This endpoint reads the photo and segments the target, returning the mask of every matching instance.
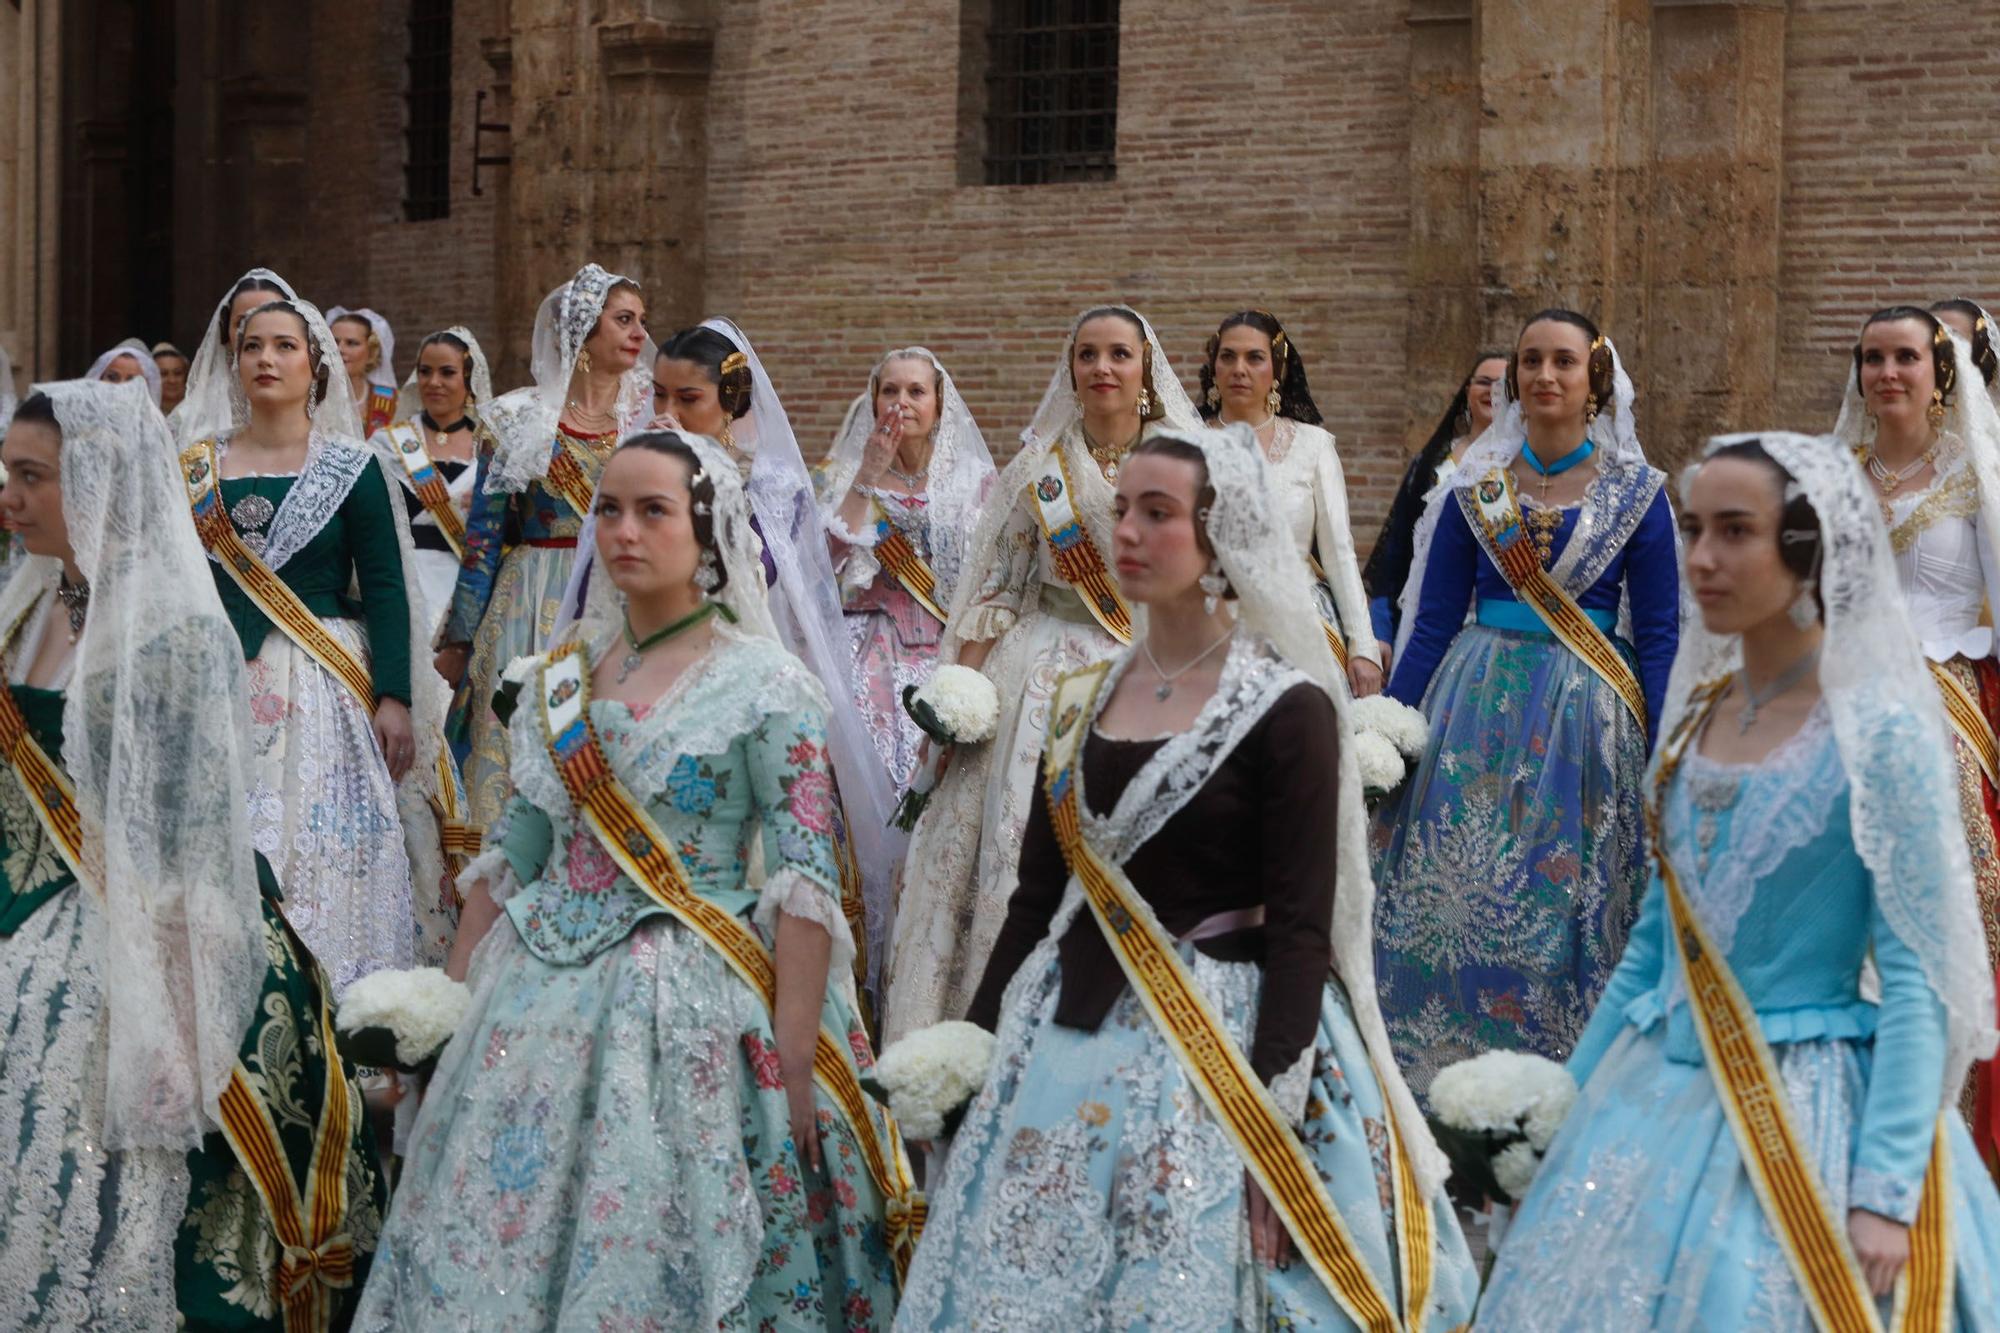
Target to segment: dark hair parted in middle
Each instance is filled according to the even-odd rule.
[[[428,335],[418,344],[417,355],[419,359],[426,348],[436,345],[445,345],[456,349],[462,356],[462,375],[468,391],[468,397],[477,400],[472,390],[472,382],[474,366],[470,347],[462,338],[447,330],[441,330]]]
[[[1887,307],[1871,314],[1862,326],[1862,332],[1877,324],[1914,320],[1929,328],[1935,384],[1932,403],[1933,425],[1942,423],[1944,407],[1949,405],[1956,386],[1956,360],[1951,354],[1951,333],[1934,314],[1920,307],[1904,304]],[[1858,338],[1852,349],[1857,388],[1859,384],[1863,355],[1862,343]]]
[[[1704,462],[1720,459],[1737,459],[1761,464],[1777,479],[1781,503],[1781,513],[1777,539],[1781,561],[1789,572],[1812,587],[1815,605],[1823,622],[1825,613],[1824,601],[1817,582],[1823,558],[1822,528],[1818,514],[1802,490],[1793,493],[1794,477],[1778,460],[1771,456],[1760,439],[1737,440],[1718,448],[1708,455]]]
[[[719,403],[731,419],[741,419],[750,409],[754,380],[747,358],[725,335],[711,328],[697,326],[676,331],[658,346],[657,359],[688,361],[703,368],[711,382],[717,385]]]
[[[695,450],[680,433],[669,430],[654,430],[631,435],[619,444],[618,451],[642,449],[680,460],[686,467],[689,480],[691,526],[698,545],[704,551],[716,552],[715,570],[717,581],[710,593],[719,593],[728,583],[729,573],[717,547],[715,529],[715,487]]]
[[[241,341],[249,323],[258,316],[268,312],[281,311],[290,314],[299,322],[302,339],[308,352],[309,366],[313,375],[313,384],[309,392],[308,411],[314,411],[325,401],[330,388],[332,367],[323,356],[319,343],[312,336],[309,322],[301,309],[290,298],[281,298],[258,306],[246,313],[238,327],[233,362],[240,364]]]
[[[1249,327],[1262,332],[1271,342],[1274,382],[1279,398],[1276,415],[1304,424],[1323,425],[1323,417],[1312,396],[1300,353],[1277,317],[1268,311],[1253,308],[1239,311],[1225,318],[1206,343],[1204,359],[1199,372],[1200,388],[1197,405],[1204,417],[1212,421],[1219,416],[1219,401],[1213,398],[1216,392],[1214,371],[1222,336],[1232,328]]]
[[[1536,323],[1548,321],[1567,324],[1582,330],[1587,336],[1589,349],[1588,360],[1589,392],[1595,403],[1591,416],[1611,403],[1615,388],[1614,363],[1609,343],[1593,321],[1582,313],[1565,308],[1552,307],[1536,312],[1522,323],[1521,334]],[[1508,355],[1506,381],[1508,395],[1516,402],[1521,401],[1517,362],[1519,335],[1517,335],[1516,350]]]
[[[1140,348],[1144,409],[1141,413],[1142,422],[1162,419],[1165,415],[1165,407],[1156,388],[1152,346],[1146,337],[1145,326],[1132,310],[1124,306],[1108,305],[1088,309],[1077,318],[1073,327],[1076,331],[1093,320],[1106,317],[1120,319],[1133,329]],[[1072,387],[1074,388],[1074,374],[1072,368]]]

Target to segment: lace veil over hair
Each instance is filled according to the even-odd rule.
[[[11,360],[4,346],[0,344],[0,433],[4,433],[10,423],[18,405]]]
[[[965,640],[964,633],[983,572],[998,560],[998,542],[1013,505],[1044,467],[1047,448],[1060,446],[1068,435],[1080,431],[1083,416],[1070,362],[1078,330],[1087,319],[1106,313],[1116,313],[1136,322],[1141,329],[1148,383],[1157,398],[1152,422],[1178,430],[1201,430],[1203,423],[1170,364],[1149,321],[1126,305],[1110,305],[1082,311],[1071,323],[1044,394],[1027,427],[1020,434],[1021,447],[994,485],[966,550],[965,567],[971,574],[961,579],[953,598],[939,661],[954,662]]]
[[[615,286],[622,282],[637,286],[637,281],[588,262],[568,281],[550,291],[537,310],[531,345],[532,386],[513,390],[490,402],[481,415],[496,437],[497,448],[483,488],[490,494],[518,493],[546,477],[571,381],[587,340],[594,331]],[[630,431],[650,414],[654,342],[648,336],[633,367],[623,374],[614,407],[618,432]]]
[[[113,361],[122,356],[129,356],[138,364],[155,406],[159,406],[161,399],[161,376],[153,354],[142,341],[136,338],[128,338],[101,354],[93,363],[84,378],[92,380],[100,380]]]
[[[1818,590],[1826,611],[1818,678],[1846,778],[1854,847],[1872,876],[1876,903],[1900,940],[1915,953],[1947,1016],[1946,1069],[1937,1093],[1941,1109],[1954,1104],[1972,1060],[1990,1057],[1996,1046],[1994,975],[1985,951],[1950,746],[1938,695],[1907,617],[1890,543],[1873,490],[1844,440],[1767,431],[1712,438],[1702,459],[1731,444],[1756,441],[1791,477],[1819,517],[1822,553]],[[1693,616],[1683,628],[1667,691],[1661,735],[1668,735],[1687,713],[1696,690],[1741,666],[1741,638],[1714,634]],[[1734,935],[1735,921],[1710,922],[1720,948]],[[1657,752],[1647,774],[1652,783],[1660,760]]]
[[[1506,378],[1494,386],[1495,415],[1489,427],[1467,447],[1457,467],[1424,496],[1425,506],[1414,531],[1412,565],[1399,599],[1400,620],[1394,650],[1395,661],[1402,658],[1414,631],[1431,544],[1446,501],[1455,502],[1453,491],[1470,489],[1492,471],[1509,466],[1527,442],[1525,415]],[[1598,445],[1602,458],[1615,463],[1640,467],[1649,466],[1636,432],[1633,383],[1610,336],[1602,335],[1612,363],[1613,389],[1611,398],[1588,428],[1588,438]]]
[[[230,428],[234,399],[237,392],[233,352],[222,344],[226,321],[236,288],[251,280],[265,282],[280,288],[285,298],[296,299],[296,293],[289,283],[273,271],[259,266],[250,270],[229,286],[218,303],[189,366],[183,399],[170,417],[176,444],[182,448]],[[277,294],[266,292],[265,298],[278,299]],[[233,343],[235,330],[225,331]]]
[[[63,510],[76,565],[91,586],[88,615],[76,650],[63,721],[63,766],[74,783],[82,817],[86,876],[102,908],[91,913],[104,945],[105,1148],[194,1149],[217,1120],[217,1106],[263,983],[267,963],[243,776],[249,755],[246,676],[239,642],[221,605],[192,524],[165,421],[140,384],[74,380],[36,386],[51,399],[61,429],[60,476]],[[51,556],[20,558],[0,597],[0,622],[12,626],[57,584],[62,564]]]
[[[1328,813],[1338,831],[1333,930],[1334,969],[1344,983],[1353,1016],[1426,1197],[1443,1182],[1449,1168],[1400,1072],[1378,1004],[1373,961],[1375,891],[1369,862],[1367,814],[1354,746],[1349,693],[1318,620],[1306,565],[1300,561],[1270,482],[1268,465],[1251,428],[1243,422],[1220,429],[1170,427],[1154,437],[1187,442],[1202,451],[1214,497],[1204,524],[1210,543],[1236,597],[1234,604],[1239,631],[1265,639],[1285,661],[1311,679],[1330,698],[1338,718],[1340,749],[1335,808]],[[1146,610],[1135,606],[1135,638],[1146,633]]]
[[[367,382],[392,394],[397,392],[394,364],[395,341],[392,329],[386,318],[369,308],[348,308],[336,305],[325,312],[329,326],[344,317],[362,320],[369,326],[376,339],[379,350],[379,358],[375,367],[364,374]]]
[[[888,351],[871,370],[866,395],[854,401],[828,456],[822,488],[830,523],[858,473],[867,441],[875,426],[874,403],[883,369],[894,360],[921,360],[930,364],[937,377],[938,416],[925,486],[932,541],[931,563],[944,589],[957,589],[968,537],[996,470],[984,438],[950,375],[936,355],[920,345]]]
[[[453,326],[440,331],[458,339],[466,345],[471,371],[467,378],[468,394],[467,404],[468,414],[478,421],[480,411],[492,401],[492,384],[488,361],[476,337],[465,326]],[[398,391],[397,421],[415,420],[423,408],[418,386],[418,372],[414,365]],[[439,344],[456,351],[448,342]],[[420,344],[418,355],[420,360],[423,351]]]

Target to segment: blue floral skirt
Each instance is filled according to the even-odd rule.
[[[1642,805],[1647,737],[1618,694],[1572,652],[1549,636],[1469,624],[1455,640],[1424,699],[1432,733],[1427,751],[1397,794],[1378,811],[1374,829],[1378,990],[1397,1057],[1420,1097],[1439,1068],[1494,1048],[1531,1051],[1559,1061],[1567,1057],[1619,957],[1642,898],[1646,871]]]
[[[1060,925],[1027,961],[1007,992],[991,1074],[954,1140],[898,1318],[899,1330],[1084,1330],[1353,1329],[1308,1265],[1295,1258],[1281,1271],[1260,1264],[1249,1247],[1241,1160],[1141,1003],[1129,987],[1096,1032],[1063,1027],[1053,1021],[1059,974],[1053,946]],[[1341,988],[1328,983],[1311,1063],[1302,1136],[1355,1243],[1384,1291],[1398,1300],[1385,1105]],[[1430,1329],[1455,1329],[1469,1317],[1478,1280],[1453,1211],[1441,1192],[1432,1203],[1436,1236]],[[1182,954],[1231,1036],[1246,1045],[1254,1025],[1263,972],[1256,964],[1219,962],[1183,945]]]
[[[579,965],[552,964],[529,951],[504,915],[473,956],[470,1007],[427,1090],[355,1328],[439,1330],[874,1330],[888,1328],[896,1301],[883,1204],[857,1146],[823,1094],[819,1098],[824,1170],[813,1173],[795,1151],[769,1011],[708,945],[670,917],[647,917],[626,937]],[[833,984],[822,1020],[865,1054],[859,1024]]]
[[[1663,1024],[1645,1033],[1628,1026],[1615,1040],[1580,1095],[1507,1232],[1480,1311],[1478,1328],[1517,1333],[1589,1329],[1810,1331],[1813,1326],[1801,1290],[1758,1202],[1707,1066],[1667,1059]],[[1869,1082],[1872,1045],[1848,1040],[1817,1040],[1774,1047],[1783,1086],[1799,1131],[1843,1227],[1849,1208],[1883,1201],[1882,1188],[1849,1167]],[[1963,1333],[2000,1330],[2000,1202],[1956,1113],[1947,1116],[1956,1311],[1951,1327]]]

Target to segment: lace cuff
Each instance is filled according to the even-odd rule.
[[[999,606],[988,605],[975,607],[969,610],[962,625],[956,630],[956,637],[964,643],[996,640],[1014,627],[1018,619],[1017,613],[1011,609]]]
[[[824,513],[824,525],[829,534],[837,540],[858,551],[874,549],[877,539],[877,532],[874,524],[865,524],[860,531],[850,530],[840,519],[837,507],[829,507]]]
[[[855,547],[849,550],[840,561],[837,571],[837,584],[843,599],[871,586],[881,574],[881,565],[870,548]]]
[[[502,905],[522,887],[502,847],[491,847],[470,861],[460,873],[455,882],[462,895],[468,895],[478,883],[485,880],[489,895],[496,905]]]
[[[1302,1128],[1309,1095],[1315,1048],[1310,1042],[1302,1051],[1292,1066],[1274,1075],[1269,1084],[1269,1091],[1289,1125],[1295,1129]]]
[[[1913,1224],[1918,1210],[1921,1194],[1921,1181],[1910,1178],[1895,1176],[1866,1167],[1857,1167],[1851,1172],[1849,1206],[1866,1210],[1907,1226]]]
[[[778,914],[782,913],[821,925],[833,940],[829,976],[838,977],[851,969],[856,950],[850,927],[837,898],[827,887],[795,868],[787,867],[779,870],[765,881],[752,920],[775,944]]]

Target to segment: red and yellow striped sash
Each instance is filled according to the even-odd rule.
[[[547,487],[570,506],[580,519],[590,514],[598,477],[602,469],[603,459],[590,455],[582,442],[559,429],[545,480]]]
[[[413,492],[436,523],[455,555],[462,560],[466,552],[467,535],[464,521],[452,500],[447,483],[428,453],[421,430],[414,423],[405,422],[387,428],[388,437],[409,480]]]
[[[1847,1236],[1795,1126],[1773,1056],[1751,1004],[1687,898],[1670,859],[1663,853],[1661,809],[1680,761],[1724,691],[1726,681],[1707,684],[1664,745],[1647,811],[1649,830],[1681,960],[1695,1028],[1753,1188],[1797,1278],[1818,1327],[1826,1333],[1882,1333],[1878,1310]],[[1912,1257],[1898,1281],[1892,1330],[1940,1333],[1951,1326],[1953,1267],[1950,1242],[1946,1125],[1939,1119],[1912,1238]]]
[[[184,451],[179,459],[198,536],[226,574],[281,631],[346,687],[372,716],[376,702],[372,678],[361,662],[327,630],[290,587],[241,540],[222,502],[214,439],[204,439]]]
[[[352,1286],[355,1264],[354,1239],[340,1229],[347,1216],[347,1157],[356,1107],[336,1045],[327,977],[311,963],[320,994],[319,1035],[326,1068],[324,1103],[318,1120],[305,1194],[301,1200],[273,1117],[239,1061],[220,1099],[221,1129],[263,1203],[281,1246],[274,1278],[275,1295],[283,1309],[287,1333],[309,1333],[329,1327],[337,1304],[334,1291]]]
[[[737,917],[696,893],[670,840],[619,779],[603,753],[589,717],[589,660],[582,646],[574,643],[551,653],[540,674],[538,703],[551,760],[584,821],[624,873],[712,948],[774,1013],[777,995],[775,962],[762,940]],[[895,1119],[864,1092],[846,1040],[821,1026],[814,1051],[814,1076],[850,1129],[877,1190],[886,1202],[890,1249],[900,1283],[922,1229],[927,1206],[915,1192]]]
[[[1336,624],[1332,620],[1321,618],[1323,632],[1337,664],[1344,675],[1349,663],[1349,652]],[[1318,558],[1308,555],[1308,565],[1315,580],[1328,586],[1331,593],[1330,582]]]
[[[1132,636],[1131,611],[1123,600],[1103,558],[1075,510],[1072,484],[1061,444],[1051,449],[1049,465],[1031,488],[1055,572],[1072,586],[1093,618],[1121,644],[1130,644]]]
[[[1076,773],[1098,695],[1111,664],[1104,661],[1062,679],[1052,702],[1044,787],[1058,844],[1120,966],[1210,1110],[1275,1208],[1318,1278],[1353,1321],[1369,1333],[1418,1333],[1427,1310],[1433,1266],[1432,1218],[1392,1115],[1386,1117],[1393,1163],[1393,1191],[1404,1302],[1400,1316],[1358,1250],[1303,1144],[1218,1018],[1169,937],[1121,870],[1100,858],[1083,833]]]
[[[102,897],[99,884],[85,872],[82,820],[71,781],[35,739],[10,689],[0,682],[0,750],[72,875],[94,895]],[[6,637],[9,647],[19,627],[19,621]]]
[[[878,501],[871,501],[876,534],[874,552],[877,563],[895,579],[926,612],[943,624],[949,616],[936,602],[937,582],[935,573],[902,533],[893,526]]]
[[[1960,681],[1947,664],[1931,661],[1928,665],[1939,692],[1946,719],[1953,732],[1967,747],[1989,785],[2000,792],[2000,742],[1975,693]]]
[[[1495,554],[1495,564],[1522,602],[1542,619],[1556,638],[1613,687],[1642,729],[1648,724],[1644,691],[1630,666],[1603,631],[1581,609],[1567,591],[1542,567],[1540,554],[1525,527],[1508,470],[1499,467],[1475,485],[1472,491],[1479,517]]]

